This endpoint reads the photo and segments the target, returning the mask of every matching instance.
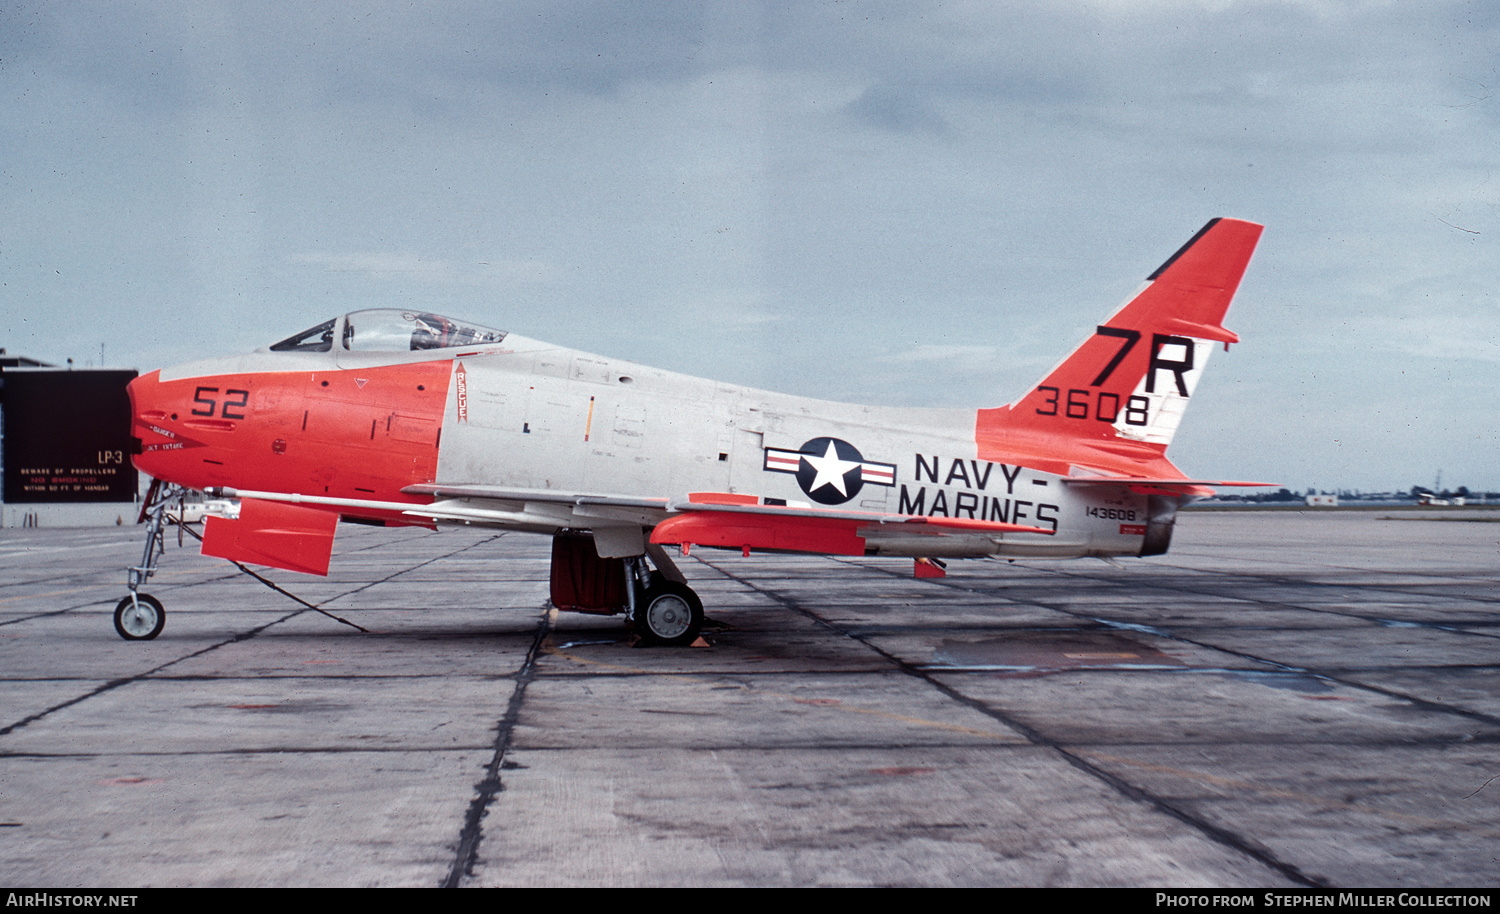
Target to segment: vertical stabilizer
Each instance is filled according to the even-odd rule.
[[[975,430],[981,456],[1047,456],[1055,471],[1067,474],[1072,466],[1124,474],[1165,472],[1164,450],[1170,444],[1215,343],[1237,343],[1238,338],[1221,324],[1260,236],[1263,227],[1243,220],[1213,219],[1149,277],[1141,290],[1102,324],[1093,335],[1013,405],[979,411]]]

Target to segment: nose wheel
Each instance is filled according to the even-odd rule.
[[[114,613],[114,623],[117,633],[126,640],[150,640],[156,638],[164,628],[165,620],[165,613],[161,603],[155,597],[142,593],[135,593],[125,597],[118,603]]]

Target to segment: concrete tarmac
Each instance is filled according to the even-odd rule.
[[[633,649],[619,619],[554,613],[547,607],[548,540],[493,531],[341,528],[329,579],[270,571],[289,590],[371,630],[367,635],[302,607],[220,561],[172,546],[149,590],[167,605],[167,629],[155,642],[125,643],[111,627],[127,565],[139,560],[142,529],[0,531],[0,878],[14,886],[152,886],[869,885],[1495,887],[1500,858],[1500,513],[1384,511],[1185,513],[1169,555],[1144,561],[952,561],[945,580],[914,580],[909,561],[694,552],[682,567],[718,624],[707,649]]]

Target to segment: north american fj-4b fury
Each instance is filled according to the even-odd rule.
[[[1261,233],[1261,225],[1218,218],[1208,223],[1066,359],[1011,405],[973,410],[856,406],[731,386],[570,350],[417,310],[366,310],[343,315],[250,354],[197,362],[143,375],[130,384],[137,467],[160,482],[242,500],[239,517],[208,517],[201,552],[241,562],[326,575],[339,520],[389,525],[471,524],[553,536],[552,601],[560,609],[626,614],[643,640],[674,646],[693,642],[703,622],[703,606],[663,547],[914,557],[917,575],[941,576],[942,558],[999,556],[1151,556],[1167,551],[1178,507],[1214,487],[1264,484],[1189,479],[1165,454],[1214,345],[1238,341],[1221,323]],[[162,604],[138,590],[156,567],[167,497],[158,490],[143,513],[149,517],[147,551],[115,613],[116,629],[126,639],[153,639],[164,627]]]

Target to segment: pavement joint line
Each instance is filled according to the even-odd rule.
[[[1275,667],[1280,671],[1324,679],[1353,689],[1407,702],[1420,709],[1462,717],[1494,726],[1500,726],[1500,718],[1484,712],[1430,701],[1390,689],[1346,678],[1339,673],[1288,664],[1265,658],[1240,650],[1197,640],[1163,629],[1157,629],[1157,637]],[[1376,621],[1360,616],[1333,612],[1280,601],[1267,601],[1241,596],[1242,601],[1263,606],[1358,618],[1368,621]],[[1090,612],[1082,612],[1060,605],[1022,598],[1019,602],[1082,619],[1087,619],[1109,625],[1114,623],[1098,618]],[[1046,568],[1035,569],[1070,578],[1105,583],[1115,587],[1126,587],[1125,583],[1109,577],[1097,577],[1076,571]],[[986,590],[967,587],[943,579],[923,579],[927,584],[983,594]],[[891,569],[833,558],[848,567],[863,568],[893,576],[901,576]],[[1201,593],[1185,586],[1169,586],[1153,582],[1153,586],[1194,594]],[[1493,667],[1472,664],[1461,667],[1468,669],[1489,669]],[[1007,600],[1017,602],[1018,598],[1011,596]],[[1004,587],[997,583],[993,587]]]
[[[15,601],[41,598],[102,589],[114,589],[121,585],[111,582],[83,585],[78,587],[37,593],[19,594],[0,598],[0,605]],[[224,572],[218,562],[211,568],[194,568],[157,571],[153,573],[153,580],[197,574],[218,573],[219,576],[211,580],[227,580],[238,576],[238,572]],[[339,553],[339,557],[390,546],[388,543],[376,543],[368,546],[362,545],[357,548]],[[35,586],[40,581],[22,581],[12,583],[0,584],[4,588]],[[209,583],[209,581],[186,584],[181,586],[193,586],[197,583]],[[95,605],[95,603],[89,603],[82,606]],[[64,611],[82,607],[76,606]],[[0,624],[10,624],[7,622],[0,622]],[[136,544],[129,544],[134,548]]]
[[[227,645],[250,639],[266,630],[312,610],[300,608],[283,616],[251,629],[171,660],[151,669],[135,675],[111,680],[92,690],[28,716],[0,729],[0,738],[57,712],[127,684],[153,678],[155,674],[179,663],[198,657]],[[368,582],[329,601],[336,600],[392,579],[405,572],[462,552],[480,544],[491,542],[505,534],[498,534],[485,540],[477,542],[394,573],[379,581]],[[181,589],[211,582],[205,581],[186,585]],[[239,578],[240,574],[236,573],[226,577]]]
[[[1500,718],[1481,712],[1430,701],[1390,689],[1347,679],[1338,674],[1285,664],[1238,650],[1198,641],[1163,629],[1159,637],[1277,667],[1284,672],[1327,680],[1352,689],[1406,702],[1419,709],[1434,713],[1455,715],[1493,725],[1500,725]],[[1233,782],[1236,787],[1261,792],[1284,799],[1292,799],[1325,807],[1346,809],[1394,819],[1432,828],[1458,828],[1488,837],[1499,833],[1443,821],[1378,810],[1339,801],[1260,788],[1250,782]],[[1213,777],[1208,775],[1197,776],[1187,771],[1165,768],[1121,757],[1096,756],[1138,768],[1207,781]],[[1274,603],[1243,597],[1246,602],[1298,610],[1351,616],[1367,621],[1377,621],[1360,615],[1342,613],[1278,601]],[[1104,582],[1116,586],[1127,586],[1112,577],[1097,577],[1069,569],[1032,568],[1067,577]],[[1080,618],[1095,619],[1091,614],[1077,612],[1065,607],[1029,600],[1030,604]],[[1154,581],[1152,585],[1194,594],[1201,593],[1189,587],[1164,585]],[[849,562],[843,563],[855,567],[863,567],[889,574],[889,569]],[[1452,739],[1427,742],[1444,745],[1461,744],[1463,740]],[[940,586],[949,586],[944,579],[927,581]],[[1466,664],[1464,668],[1488,669],[1488,667]],[[1227,576],[1234,573],[1213,571],[1208,573]],[[1250,575],[1261,581],[1267,576]],[[975,592],[975,588],[960,588],[968,592]]]
[[[468,806],[455,848],[455,855],[449,871],[440,888],[457,888],[465,877],[472,877],[483,838],[483,822],[494,799],[504,788],[500,773],[512,742],[527,688],[536,676],[537,661],[544,643],[552,629],[558,612],[549,602],[545,604],[527,655],[513,677],[515,683],[504,714],[497,723],[492,755],[483,779],[474,785],[475,795]]]
[[[460,745],[447,744],[430,746],[411,743],[404,743],[398,746],[352,746],[272,745],[204,750],[174,750],[156,752],[136,750],[113,753],[101,752],[44,752],[0,751],[0,759],[33,759],[38,760],[79,759],[90,760],[124,758],[161,758],[168,759],[186,757],[210,758],[231,756],[342,755],[396,755],[437,753],[442,754],[463,754],[493,748],[491,743]]]
[[[117,589],[125,586],[114,583],[101,583],[60,590],[31,594],[21,594],[0,598],[0,604],[21,600],[35,599],[101,589]],[[154,577],[164,577],[203,573],[203,569],[185,569],[176,571],[159,573]],[[235,575],[221,575],[220,579],[224,579]],[[95,603],[89,603],[82,606],[95,605]],[[195,586],[193,583],[182,586]],[[73,609],[82,607],[69,607]]]
[[[784,700],[832,711],[876,717],[925,729],[933,729],[980,737],[1005,743],[1019,744],[1027,742],[1016,735],[889,712],[844,703],[840,700],[829,703],[775,690],[760,689],[738,684],[732,688],[760,697]],[[560,657],[584,666],[595,666],[619,673],[665,679],[673,679],[696,685],[717,685],[718,681],[697,674],[665,673],[581,657],[568,651],[543,646],[543,655]]]
[[[930,686],[957,702],[989,717],[1021,734],[1034,745],[1051,750],[1073,767],[1110,787],[1126,797],[1154,808],[1197,831],[1213,841],[1253,859],[1298,884],[1314,888],[1331,887],[1326,879],[1305,874],[1295,865],[1282,860],[1269,849],[1248,838],[1192,813],[1090,761],[1071,748],[1047,737],[1039,731],[1019,721],[1014,721],[982,701],[967,696],[923,670],[911,665],[874,644],[850,634],[836,624],[823,619],[794,600],[746,581],[741,582],[839,634],[857,641],[884,658],[901,672]],[[890,569],[828,557],[828,559],[852,567],[884,574],[895,574]],[[735,577],[699,557],[701,562],[726,575]],[[947,579],[924,579],[929,583],[941,584]]]
[[[1370,692],[1386,698],[1404,701],[1418,708],[1432,712],[1454,715],[1494,726],[1500,726],[1500,717],[1483,712],[1427,700],[1391,689],[1347,678],[1347,674],[1288,664],[1258,656],[1245,651],[1200,641],[1165,630],[1159,630],[1159,636],[1171,641],[1176,641],[1244,659],[1277,667],[1283,671],[1324,679],[1356,690]],[[1342,613],[1280,601],[1266,601],[1246,597],[1240,599],[1256,605],[1357,618],[1372,622],[1377,620],[1351,613]],[[1127,585],[1111,578],[1097,578],[1073,571],[1047,569],[1058,575],[1094,581],[1101,580],[1119,588]],[[1033,605],[1075,617],[1097,620],[1093,615],[1076,612],[1065,607],[1028,600]],[[1178,586],[1165,588],[1188,593],[1199,593],[1191,588]],[[1460,667],[1468,669],[1490,669],[1494,667],[1470,664]],[[942,586],[942,579],[935,579],[930,582]],[[1468,632],[1482,638],[1491,636]]]
[[[1024,567],[964,563],[947,581],[969,582],[968,588],[931,589],[910,577],[910,562],[864,561],[865,570],[850,569],[841,560],[786,558],[786,574],[767,556],[762,565],[704,550],[702,555],[778,591],[771,598],[701,562],[702,591],[734,603],[725,621],[756,617],[785,625],[747,624],[741,632],[728,632],[717,650],[625,652],[618,636],[603,644],[567,643],[567,623],[544,638],[543,649],[617,663],[584,665],[560,656],[557,663],[538,658],[534,678],[539,703],[555,683],[596,683],[594,691],[623,697],[640,688],[648,690],[634,704],[647,712],[640,716],[653,727],[649,716],[657,692],[681,692],[677,682],[692,681],[691,691],[712,696],[697,682],[730,689],[768,687],[766,694],[784,695],[788,687],[819,705],[818,696],[860,697],[859,686],[866,683],[890,696],[874,702],[874,707],[948,719],[989,729],[983,719],[967,713],[890,666],[879,650],[867,653],[875,645],[957,691],[988,702],[1003,715],[1012,715],[1067,748],[1020,740],[1016,745],[991,744],[962,735],[912,729],[870,719],[839,718],[799,709],[806,744],[769,728],[765,739],[744,740],[731,719],[724,736],[693,740],[693,769],[700,768],[699,753],[733,750],[760,765],[786,765],[784,752],[806,753],[806,769],[816,773],[840,764],[834,760],[852,749],[922,765],[924,757],[954,748],[951,783],[944,779],[944,790],[969,784],[978,811],[1001,807],[1025,833],[1036,823],[1038,841],[1067,840],[1067,845],[1037,844],[1030,833],[1013,838],[1043,850],[1029,879],[1088,872],[1099,882],[1140,871],[1139,868],[1100,870],[1093,855],[1073,839],[1105,834],[1113,843],[1111,865],[1132,862],[1143,844],[1153,853],[1154,867],[1147,872],[1169,883],[1183,874],[1216,874],[1219,884],[1289,884],[1262,863],[1199,832],[1197,823],[1179,824],[1141,795],[1141,787],[1222,828],[1241,834],[1255,847],[1266,847],[1299,866],[1302,871],[1339,885],[1362,885],[1370,880],[1416,885],[1433,879],[1459,885],[1463,881],[1487,880],[1500,824],[1485,811],[1494,807],[1500,780],[1488,750],[1500,744],[1500,730],[1432,716],[1431,710],[1387,702],[1359,686],[1329,690],[1317,684],[1339,682],[1286,664],[1266,674],[1287,691],[1273,692],[1236,686],[1224,694],[1249,702],[1249,709],[1264,706],[1236,720],[1204,710],[1218,721],[1209,733],[1176,720],[1177,716],[1158,699],[1200,701],[1201,686],[1216,675],[1237,674],[1254,665],[1220,654],[1216,646],[1206,658],[1195,649],[1191,667],[1181,671],[1199,677],[1128,672],[1112,681],[1100,665],[1061,673],[1083,672],[1079,692],[1060,676],[1037,695],[1020,691],[1025,685],[936,665],[942,656],[927,657],[951,629],[957,642],[994,643],[997,650],[1013,632],[1040,631],[1035,635],[1015,634],[1051,643],[1047,631],[1076,632],[1084,639],[1109,639],[1098,622],[1151,622],[1136,629],[1150,640],[1165,636],[1164,645],[1219,640],[1226,644],[1311,665],[1334,667],[1343,675],[1500,715],[1500,708],[1490,707],[1491,683],[1500,666],[1470,668],[1448,673],[1433,664],[1450,656],[1485,663],[1485,643],[1430,632],[1386,630],[1308,608],[1263,611],[1259,604],[1193,597],[1152,585],[1153,577],[1185,586],[1232,594],[1234,578],[1185,574],[1172,567],[1141,570],[1152,563],[1137,565],[1130,575],[1086,562],[1070,568],[1096,577],[1061,577]],[[545,544],[517,552],[530,574],[483,571],[473,574],[478,593],[467,596],[443,622],[408,624],[383,633],[390,638],[368,643],[372,657],[402,662],[368,667],[371,675],[411,670],[425,676],[430,669],[460,671],[477,684],[471,688],[482,697],[460,744],[431,746],[443,767],[441,800],[426,806],[423,819],[429,824],[407,879],[435,885],[455,855],[454,835],[498,736],[495,722],[514,689],[513,677],[535,636],[536,610],[545,588],[535,586],[536,572],[545,570]],[[547,793],[537,793],[539,774],[516,771],[535,748],[549,763],[595,749],[563,739],[538,747],[531,738],[531,724],[551,725],[536,718],[537,704],[528,712],[523,701],[518,715],[525,718],[501,760],[498,775],[506,777],[479,816],[479,824],[488,826],[465,885],[506,882],[512,864],[535,880],[552,859],[604,860],[602,845],[590,847],[599,822],[565,816]],[[73,727],[96,720],[123,706],[149,709],[166,720],[179,689],[143,687],[111,698],[102,707],[82,704],[0,744],[0,757],[23,759],[8,764],[27,773],[54,768],[65,772],[158,764],[121,760],[134,748],[166,750],[151,744],[150,734],[117,730],[127,720],[100,720],[93,734],[73,735]],[[261,763],[234,761],[230,755],[298,754],[312,760],[295,762],[299,770],[327,772],[328,778],[341,781],[340,772],[374,779],[368,794],[378,797],[392,783],[388,771],[427,786],[436,769],[430,764],[406,765],[410,743],[392,741],[388,746],[347,746],[348,740],[313,729],[312,741],[328,741],[329,746],[299,745],[295,729],[265,730],[236,747],[238,740],[196,740],[182,752],[159,751],[161,756],[226,756],[226,760],[185,763],[185,768],[235,772]],[[888,853],[876,828],[841,828],[818,810],[817,797],[809,815],[787,816],[785,831],[773,830],[778,794],[762,803],[759,780],[738,779],[735,788],[747,794],[708,823],[712,830],[726,821],[735,823],[734,839],[781,854],[791,834],[795,847],[836,849],[866,863],[861,873],[874,885],[891,873],[879,854]],[[19,659],[18,668],[43,672],[90,672],[31,692],[42,706],[50,693],[57,698],[108,683],[112,669],[120,669],[113,658],[62,668],[34,656],[35,645],[57,637],[80,645],[100,645],[98,628],[77,623],[102,618],[97,610],[39,619],[48,639],[22,627],[0,629],[1,643]],[[429,605],[435,614],[462,587],[441,585],[453,570],[482,569],[484,559],[497,560],[503,547],[466,553],[408,578],[399,578],[367,600],[346,600],[375,616],[386,606],[415,619]],[[390,581],[389,569],[418,563],[440,545],[419,532],[387,538],[390,543],[402,543],[400,555],[362,549],[347,558],[354,572],[310,590],[333,594],[380,576]],[[1434,595],[1374,597],[1384,601],[1379,611],[1418,618],[1472,614],[1476,618],[1490,618],[1491,604],[1462,602],[1461,595],[1470,584],[1453,588],[1452,603]],[[244,600],[244,586],[218,583],[186,594],[190,605],[198,609],[196,623],[209,620],[210,602],[232,611],[241,602],[264,620],[281,615],[263,592]],[[444,655],[444,643],[430,646],[422,660],[432,662],[410,666],[398,655],[406,652],[402,638],[428,639],[450,618],[459,620],[455,638],[491,644],[500,650],[464,654],[462,667]],[[300,622],[225,654],[281,656],[289,635],[294,644],[315,641],[325,628]],[[760,643],[781,641],[780,631],[799,631],[808,651],[786,654],[800,665],[761,669],[761,658],[748,656]],[[362,827],[333,835],[332,841],[348,841],[349,850],[336,844],[325,873],[337,877],[355,872],[368,832]],[[768,868],[752,870],[728,840],[712,840],[719,864],[705,858],[705,872],[776,873],[787,857],[769,858]],[[215,678],[215,670],[237,675],[248,668],[237,659],[225,669],[213,658],[167,669],[151,676],[164,682]],[[659,758],[664,750],[652,732],[623,728],[619,738],[608,741],[609,748]],[[661,833],[659,816],[630,818],[629,831],[611,829],[608,836],[635,840],[635,850]],[[620,843],[622,858],[635,872],[680,873],[671,858],[658,862],[632,855],[631,843]],[[308,857],[328,840],[299,826],[290,831],[274,826],[283,847],[298,847],[305,838]],[[259,848],[241,843],[242,829],[226,834],[221,858],[231,862],[256,860]],[[46,791],[35,792],[36,823],[69,825],[78,818],[69,810],[46,808]],[[184,795],[191,808],[212,810],[224,789],[207,780]],[[1285,606],[1307,599],[1316,607],[1333,601],[1338,590],[1296,588],[1281,593]],[[776,702],[762,704],[732,691],[726,704],[749,715],[779,712]],[[919,813],[908,822],[886,824],[923,839],[949,820],[929,822]],[[497,603],[484,595],[515,580],[525,582],[525,597]],[[444,703],[450,693],[442,675],[413,693]],[[414,836],[402,823],[382,823],[391,846],[404,846]],[[1301,708],[1330,709],[1333,729],[1306,723]],[[492,613],[501,605],[508,618],[502,628],[482,623],[472,630],[468,626],[480,613]],[[901,802],[926,803],[926,788],[889,788]],[[1237,622],[1240,613],[1266,616],[1265,638]],[[848,730],[854,739],[834,744],[837,733],[817,733],[819,720]],[[1013,760],[1035,773],[1024,785],[1006,772]],[[1090,772],[1079,761],[1102,768],[1136,793],[1121,793],[1121,786]],[[1054,816],[1052,803],[1066,795],[1079,814]],[[367,677],[347,675],[348,686],[327,685],[328,691],[365,692],[357,680]],[[1027,599],[1005,600],[985,590],[998,583]],[[1273,586],[1260,586],[1245,577],[1247,594],[1275,597]],[[351,547],[376,543],[378,534],[357,529]],[[635,671],[641,685],[631,685],[626,660],[660,671]],[[951,826],[986,830],[982,813]],[[598,803],[598,790],[579,790],[567,799]],[[415,704],[411,731],[420,737],[426,717]],[[125,821],[154,821],[155,810],[144,815],[124,807]],[[969,783],[969,770],[996,772],[981,785]],[[108,844],[95,870],[121,859]],[[51,765],[46,758],[98,758],[100,761]],[[698,708],[665,694],[661,708]],[[580,625],[580,632],[618,634],[610,626]],[[975,623],[973,630],[942,624],[950,616]],[[110,654],[146,659],[155,653],[121,651],[117,644]],[[91,823],[82,826],[80,846],[92,848]],[[880,621],[924,621],[926,625],[881,627]],[[795,785],[801,790],[825,790],[826,780]],[[576,834],[583,841],[561,846],[555,836]],[[956,847],[971,855],[973,846],[959,833]],[[337,655],[341,632],[323,640]],[[198,873],[218,872],[219,861],[205,862]],[[663,726],[697,729],[691,722],[665,721]],[[875,823],[882,822],[880,805],[868,805]],[[738,778],[739,764],[724,764],[724,773]],[[208,643],[164,645],[169,652]],[[799,621],[804,608],[822,619]],[[1122,694],[1111,695],[1110,683],[1125,684]],[[700,674],[647,680],[644,675]],[[1344,606],[1359,612],[1356,592]],[[88,780],[72,779],[78,790],[88,791]],[[64,554],[52,557],[53,567],[69,562]],[[1001,882],[1015,868],[995,869]],[[222,849],[206,845],[205,861]],[[1199,606],[1208,611],[1204,619],[1194,619]],[[1227,668],[1213,669],[1215,653]],[[330,796],[333,809],[348,801]],[[1327,642],[1325,632],[1347,633]],[[994,865],[1013,867],[1008,855]],[[1371,581],[1389,580],[1371,569]],[[1071,706],[1099,713],[1069,713]],[[749,658],[748,670],[732,664]],[[889,577],[868,572],[907,572]],[[609,776],[614,765],[596,766]],[[1079,757],[1058,764],[1069,752]],[[324,798],[312,792],[312,806]],[[1049,659],[1038,670],[1051,672]],[[866,644],[847,644],[845,636]],[[1464,731],[1481,734],[1470,741]],[[953,856],[945,854],[938,861],[945,863]]]
[[[367,582],[358,588],[325,601],[317,605],[322,606],[348,597],[381,584],[387,583],[402,575],[425,567],[436,562],[450,558],[482,545],[490,544],[506,535],[502,532],[451,551],[428,559],[419,563],[399,570],[381,579]],[[366,551],[390,545],[378,543],[356,551]]]
[[[1390,584],[1314,581],[1264,573],[1199,568],[1162,561],[1155,565],[1203,577],[1234,578],[1247,578],[1259,584],[1314,589],[1336,588],[1350,590],[1386,592],[1408,597],[1415,596],[1447,597],[1447,594],[1431,593],[1418,588],[1435,587],[1432,583],[1406,587]],[[1112,578],[1098,577],[1070,569],[1025,565],[1029,570],[1096,581],[1119,583]],[[1197,594],[1202,592],[1189,587],[1153,581],[1151,586]],[[1487,604],[1500,603],[1500,598],[1465,594],[1464,599]],[[1373,575],[1375,570],[1336,566],[1318,566],[1335,567],[1339,571],[1354,574]],[[1477,576],[1471,579],[1464,579],[1466,583],[1494,585],[1494,580],[1487,576]],[[1236,599],[1268,605],[1296,605],[1259,600],[1252,597],[1237,597]],[[1336,613],[1336,610],[1296,606],[1309,611]],[[1425,576],[1452,579],[1456,576],[1428,572]],[[1403,571],[1402,576],[1417,576],[1419,573]]]
[[[1165,567],[1208,574],[1243,574],[1255,577],[1273,577],[1246,571],[1241,572],[1212,568],[1203,568],[1179,563],[1176,559],[1190,556],[1206,559],[1220,558],[1210,553],[1174,548],[1171,552],[1173,558],[1163,560],[1158,558],[1151,563],[1156,567]],[[1236,556],[1236,562],[1270,565],[1278,568],[1297,567],[1317,568],[1359,574],[1369,574],[1377,569],[1355,566],[1300,562],[1291,562],[1284,560],[1260,558],[1253,556]],[[1405,577],[1437,578],[1479,583],[1494,583],[1494,577],[1484,572],[1463,572],[1421,571],[1413,569],[1403,569],[1400,574]]]
[[[88,692],[28,716],[15,723],[0,729],[0,738],[57,712],[125,685],[151,678],[155,673],[187,660],[203,655],[226,645],[245,640],[272,626],[291,618],[306,610],[299,610],[267,623],[244,634],[238,634],[166,662],[154,668],[132,676],[114,679]]]
[[[1253,781],[1229,778],[1209,774],[1086,749],[1076,749],[1080,754],[1102,763],[1113,763],[1156,773],[1169,775],[1217,787],[1223,787],[1306,804],[1323,809],[1340,809],[1398,821],[1428,829],[1447,831],[1463,831],[1490,838],[1500,837],[1500,831],[1491,827],[1414,815],[1273,787]]]

